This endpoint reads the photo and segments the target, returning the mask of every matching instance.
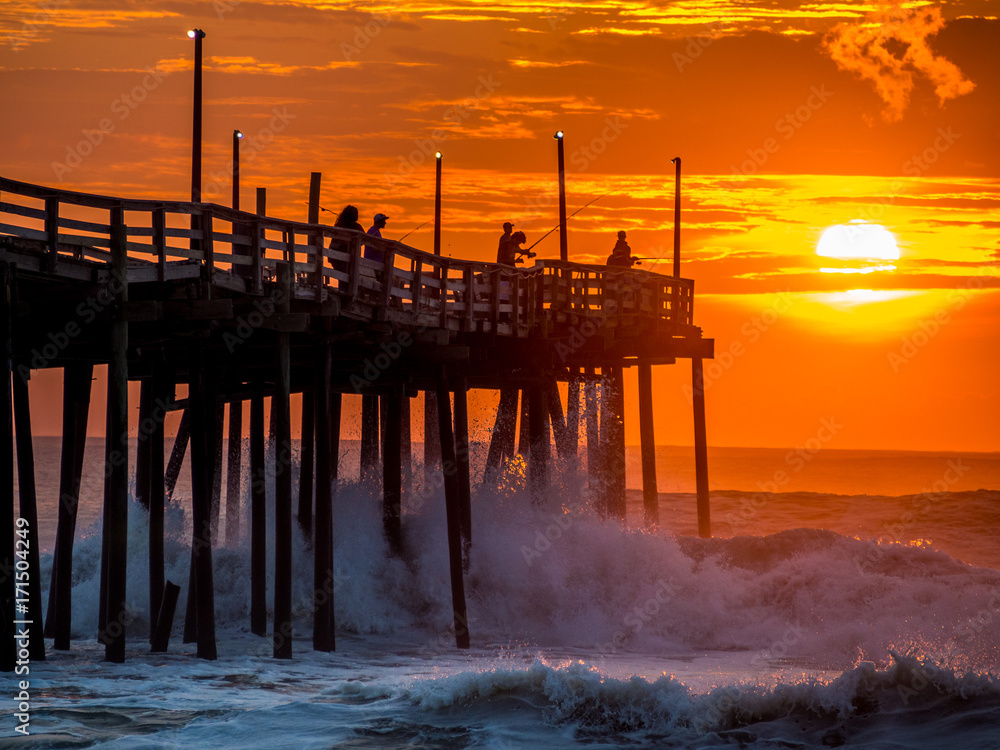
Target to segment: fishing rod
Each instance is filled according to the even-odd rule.
[[[414,232],[418,230],[430,222],[425,220],[425,222],[416,227],[409,232],[404,235],[397,240],[397,242],[400,242]]]
[[[526,250],[519,252],[522,254],[527,254],[544,239],[555,231],[560,228],[561,222],[547,232]],[[606,193],[599,196],[582,206],[571,214],[567,219],[572,218],[583,210],[588,207],[601,198],[610,194],[611,193]],[[533,257],[530,254],[529,257]]]

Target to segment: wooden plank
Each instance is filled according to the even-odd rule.
[[[0,202],[0,213],[5,213],[23,216],[34,219],[43,220],[46,218],[46,211],[43,209],[38,209],[5,202]]]

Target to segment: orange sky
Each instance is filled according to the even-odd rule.
[[[811,3],[714,0],[635,2],[611,0],[561,5],[500,1],[371,3],[241,1],[149,3],[55,0],[0,3],[0,87],[4,102],[0,175],[96,193],[184,200],[189,192],[192,26],[205,29],[204,197],[228,205],[231,133],[242,129],[243,207],[252,207],[254,186],[267,186],[269,214],[305,219],[309,172],[323,172],[323,206],[359,205],[365,222],[378,210],[392,216],[386,236],[398,237],[433,217],[433,151],[444,152],[443,253],[492,260],[501,222],[511,220],[533,240],[557,223],[554,130],[566,131],[569,211],[604,196],[570,222],[570,259],[602,261],[622,228],[636,254],[669,259],[672,249],[673,156],[682,155],[684,172],[683,276],[696,280],[695,322],[716,340],[717,362],[708,368],[708,435],[712,445],[787,447],[814,438],[826,418],[843,424],[830,447],[1000,451],[1000,388],[996,374],[1000,337],[998,89],[996,0],[946,3]],[[820,269],[859,270],[867,264],[817,257],[815,246],[825,227],[860,219],[886,226],[901,248],[893,270],[834,274]],[[691,443],[687,361],[658,371],[657,443]],[[58,432],[58,413],[35,417],[38,433]],[[431,250],[430,224],[406,241]],[[559,254],[554,234],[536,248],[543,257]],[[55,372],[32,384],[35,391],[59,388]],[[628,420],[628,442],[638,442],[636,419]],[[643,267],[668,271],[669,260]]]

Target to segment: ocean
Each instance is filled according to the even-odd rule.
[[[183,587],[168,654],[149,654],[145,513],[130,507],[127,662],[107,665],[96,640],[102,440],[89,442],[75,554],[72,651],[56,652],[30,667],[30,738],[16,734],[14,681],[6,678],[0,747],[217,748],[814,748],[1000,748],[1000,555],[995,534],[1000,518],[1000,455],[869,451],[726,449],[710,450],[713,539],[697,539],[692,449],[657,448],[660,529],[643,530],[638,450],[628,448],[628,523],[603,520],[590,511],[585,469],[560,463],[543,503],[533,507],[516,471],[497,487],[474,486],[471,564],[466,580],[472,648],[462,653],[453,646],[443,495],[404,497],[402,558],[391,557],[383,540],[380,499],[357,481],[358,445],[343,443],[342,475],[335,501],[336,654],[311,651],[311,552],[298,531],[294,551],[294,659],[272,660],[270,640],[249,633],[249,556],[246,536],[221,542],[214,555],[219,660],[202,662],[180,638],[190,550],[190,493],[185,470],[167,515],[166,577]],[[58,493],[59,440],[35,438],[43,586],[47,591]],[[473,476],[481,475],[483,445],[473,451]]]

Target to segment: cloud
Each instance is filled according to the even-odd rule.
[[[873,12],[863,22],[838,24],[824,38],[824,48],[839,67],[872,82],[885,105],[882,115],[887,122],[899,121],[907,107],[917,79],[922,76],[932,83],[940,103],[970,92],[976,85],[966,78],[955,64],[933,52],[927,42],[946,24],[938,7],[910,10],[894,4]]]

